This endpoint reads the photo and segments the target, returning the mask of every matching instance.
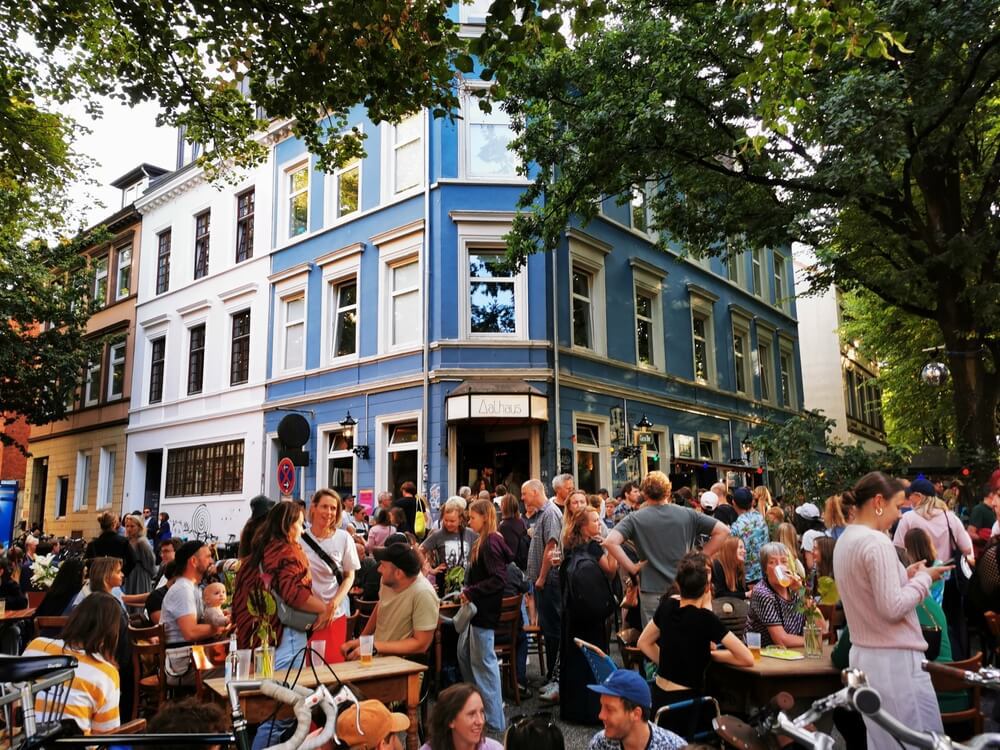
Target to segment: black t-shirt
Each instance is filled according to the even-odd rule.
[[[715,518],[725,524],[731,526],[738,517],[736,510],[730,504],[719,504],[715,510],[714,515]]]
[[[397,528],[397,531],[403,533],[415,533],[414,527],[416,514],[416,499],[412,496],[404,496],[393,502],[393,507],[400,507],[404,512],[408,527],[403,529]]]
[[[148,596],[146,600],[145,607],[147,615],[150,619],[152,614],[161,610],[164,599],[169,589],[169,585],[164,585],[153,590]]]
[[[660,651],[659,675],[671,681],[699,692],[704,691],[704,674],[710,660],[710,653],[716,643],[720,643],[729,631],[712,611],[689,605],[681,607],[679,601],[668,596],[663,598],[654,615],[654,621],[660,632],[658,643]]]
[[[746,600],[746,594],[745,589],[741,590],[739,581],[736,582],[736,590],[730,590],[726,580],[723,566],[720,560],[714,560],[712,566],[712,576],[713,598],[732,597]]]

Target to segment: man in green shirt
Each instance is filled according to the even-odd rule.
[[[971,511],[967,529],[974,542],[976,557],[979,558],[983,549],[990,538],[993,526],[996,522],[996,511],[998,500],[998,491],[988,482],[982,489],[982,500]]]

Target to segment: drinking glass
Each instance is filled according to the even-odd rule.
[[[754,657],[755,661],[760,660],[761,638],[761,634],[754,632],[745,632],[745,640],[747,645]]]

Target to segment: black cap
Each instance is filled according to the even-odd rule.
[[[385,561],[394,565],[402,571],[406,576],[411,577],[416,575],[420,572],[421,564],[416,552],[412,549],[408,543],[400,543],[396,542],[381,548],[375,548],[374,553],[375,559],[380,562]]]
[[[184,542],[176,552],[175,557],[176,571],[178,575],[184,575],[189,561],[206,543],[196,539]]]
[[[267,515],[271,508],[275,505],[275,501],[272,500],[265,495],[257,495],[250,501],[251,513],[251,518],[255,520],[263,517]]]

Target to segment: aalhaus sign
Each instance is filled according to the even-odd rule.
[[[449,397],[447,401],[447,415],[449,421],[464,419],[522,419],[547,420],[547,399],[543,396],[530,394],[463,394]]]

